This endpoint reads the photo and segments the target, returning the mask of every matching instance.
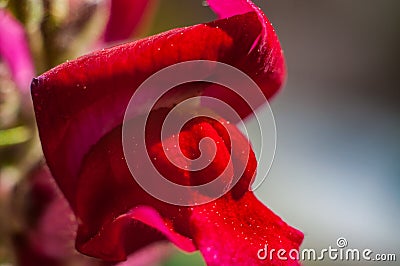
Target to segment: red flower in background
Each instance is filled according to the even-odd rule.
[[[181,207],[165,203],[150,196],[134,181],[126,163],[122,146],[121,127],[124,114],[131,96],[142,82],[159,70],[176,63],[192,60],[208,60],[222,62],[233,66],[248,74],[260,87],[267,98],[275,94],[282,84],[285,74],[284,63],[280,45],[271,25],[263,13],[249,1],[209,1],[210,6],[222,19],[213,22],[173,30],[135,42],[93,53],[61,65],[35,79],[32,84],[32,93],[40,136],[47,163],[55,179],[79,221],[76,246],[82,253],[106,260],[115,261],[125,260],[127,255],[151,243],[167,239],[186,251],[200,250],[209,265],[254,265],[266,263],[270,265],[298,265],[296,260],[280,261],[275,256],[272,260],[260,261],[257,257],[258,250],[268,243],[269,248],[290,250],[299,248],[303,237],[302,233],[289,226],[260,202],[249,189],[256,170],[256,161],[248,142],[235,126],[226,124],[223,118],[217,120],[200,117],[191,121],[177,133],[180,147],[171,146],[173,136],[163,139],[158,134],[164,118],[170,109],[160,108],[149,113],[148,127],[154,134],[146,136],[149,157],[154,159],[154,165],[165,177],[177,183],[191,185],[207,182],[226,168],[234,177],[240,167],[245,166],[245,170],[233,189],[220,198],[201,206]],[[178,153],[179,148],[186,157],[197,158],[200,139],[211,138],[216,144],[216,156],[209,166],[198,172],[175,168],[166,157],[167,153],[178,161],[185,161],[184,156]],[[201,86],[201,94],[223,100],[235,108],[243,118],[253,112],[239,96],[222,86]],[[181,90],[192,90],[194,86],[184,85]],[[242,154],[242,150],[249,150],[248,154]],[[227,163],[230,157],[232,164]]]
[[[12,78],[20,91],[24,93],[28,90],[30,82],[34,76],[35,71],[32,57],[24,26],[18,21],[5,8],[0,8],[0,29],[2,33],[0,36],[0,59],[4,61],[9,69]],[[106,3],[109,11],[106,26],[101,37],[101,46],[109,45],[109,43],[116,43],[128,39],[134,35],[146,20],[146,16],[151,15],[153,9],[157,1],[139,0],[110,0]],[[85,8],[86,1],[69,0],[71,16],[76,14],[80,10]]]
[[[2,33],[0,36],[0,59],[4,60],[10,71],[13,80],[21,92],[27,92],[29,87],[29,83],[34,76],[34,68],[27,42],[24,30],[21,24],[4,9],[0,8],[0,30]]]
[[[112,0],[110,3],[110,13],[108,21],[102,39],[107,43],[125,40],[130,38],[140,27],[143,22],[146,22],[146,16],[156,3],[158,1],[152,0],[153,1],[143,0]]]

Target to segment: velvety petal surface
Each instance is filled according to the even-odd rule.
[[[293,249],[298,251],[304,234],[288,225],[256,198],[252,192],[248,191],[239,199],[235,200],[228,194],[221,198],[208,204],[194,208],[191,218],[192,232],[196,244],[205,258],[207,265],[299,265],[298,261],[294,260],[280,260],[274,252],[271,261],[269,254],[265,260],[258,259],[258,251],[268,245],[268,250],[275,249],[276,253],[279,249],[285,250],[288,258],[289,251]],[[261,256],[266,255],[262,252]]]
[[[248,50],[246,60],[242,62],[242,66],[240,69],[245,71],[258,85],[267,99],[271,98],[282,86],[286,75],[286,68],[282,50],[278,38],[272,25],[262,10],[249,0],[234,0],[230,1],[208,0],[208,4],[220,18],[225,18],[240,14],[244,14],[248,12],[254,12],[257,16],[259,23],[259,27],[255,38],[251,37],[252,44]],[[227,102],[232,106],[235,106],[241,116],[244,117],[253,112],[243,100],[240,96],[237,95],[227,88],[219,86],[212,86],[203,93],[205,95],[221,99]],[[265,103],[265,100],[254,95],[253,98],[259,101],[255,104],[259,106]],[[253,92],[249,92],[248,98],[252,97]]]
[[[4,9],[0,8],[0,58],[4,60],[8,66],[14,80],[21,92],[28,92],[30,83],[35,74],[32,60],[23,26],[10,14]]]
[[[214,22],[171,31],[132,43],[101,51],[95,53],[61,65],[40,76],[32,84],[32,93],[38,126],[43,148],[49,167],[64,193],[74,208],[77,176],[82,160],[88,149],[110,130],[122,123],[122,118],[128,102],[135,89],[148,77],[155,72],[169,65],[184,61],[200,59],[221,61],[237,66],[250,75],[254,72],[246,65],[248,61],[253,62],[248,57],[248,52],[261,29],[261,25],[255,12]],[[269,89],[269,83],[274,81],[267,81],[262,84]],[[226,96],[226,100],[235,98]],[[139,111],[142,106],[137,106]]]
[[[146,192],[134,181],[125,162],[121,142],[121,129],[116,129],[100,141],[91,151],[86,159],[85,167],[80,178],[79,188],[77,193],[79,205],[77,211],[80,222],[77,246],[79,250],[87,254],[109,260],[120,260],[141,247],[159,240],[168,239],[182,249],[188,251],[200,249],[209,265],[257,265],[261,264],[278,265],[298,265],[297,261],[290,260],[282,262],[275,257],[271,260],[262,261],[257,258],[257,251],[267,243],[269,248],[278,250],[282,248],[288,252],[292,249],[298,250],[303,237],[302,233],[289,226],[265,206],[248,190],[248,186],[254,176],[256,163],[253,153],[246,162],[241,156],[232,151],[234,169],[245,163],[248,167],[241,178],[249,183],[237,186],[230,192],[218,199],[204,205],[189,207],[181,207],[165,203],[154,198]],[[163,158],[158,149],[150,149],[150,157],[154,156],[157,169],[168,169],[164,173],[167,178],[191,180],[193,174],[188,171],[169,171],[171,163]],[[208,136],[215,132],[224,135],[216,126],[209,130],[205,125],[206,120],[199,121],[194,125],[179,133],[177,137],[192,135],[193,141],[199,141],[193,135],[199,134],[197,126],[203,126]],[[249,145],[246,139],[239,133],[229,131],[236,144]],[[167,146],[169,155],[176,156],[172,146]],[[163,116],[158,111],[154,115],[156,119]],[[157,141],[149,146],[158,147]],[[137,162],[138,166],[142,163],[138,156]],[[190,147],[197,147],[199,142],[195,143]],[[152,174],[145,171],[139,175]],[[181,142],[192,142],[188,138]],[[149,231],[147,226],[155,229]],[[210,178],[203,175],[203,179]],[[162,141],[169,143],[168,139]],[[219,164],[217,159],[214,163]]]
[[[127,166],[123,151],[121,126],[125,110],[132,95],[141,83],[158,70],[176,63],[192,60],[208,60],[226,63],[238,68],[251,77],[260,87],[267,99],[278,90],[284,80],[284,64],[280,46],[272,27],[261,11],[248,1],[233,1],[228,13],[223,13],[228,1],[211,1],[210,6],[223,18],[217,21],[169,31],[139,41],[96,52],[61,65],[45,73],[32,82],[32,94],[41,141],[49,168],[77,217],[79,227],[76,242],[77,249],[86,254],[107,260],[118,261],[126,259],[129,254],[156,241],[169,240],[185,251],[192,251],[198,247],[210,264],[215,264],[214,255],[220,256],[225,264],[229,262],[221,250],[221,243],[213,245],[213,254],[209,256],[207,248],[213,244],[206,239],[218,240],[215,225],[200,217],[202,212],[220,224],[223,234],[230,236],[234,228],[222,222],[223,217],[212,213],[213,205],[193,207],[181,207],[165,203],[152,197],[137,184]],[[170,148],[168,153],[179,162],[186,162],[174,148],[172,137],[164,139],[150,137],[148,149],[150,158],[156,158],[155,165],[169,180],[184,184],[200,184],[212,180],[211,174],[215,174],[226,168],[230,170],[223,181],[226,185],[235,177],[240,179],[231,192],[217,200],[224,209],[219,210],[235,224],[255,215],[256,222],[248,222],[245,242],[231,242],[243,246],[260,224],[261,216],[256,215],[255,210],[261,208],[260,213],[275,229],[258,230],[262,236],[253,241],[269,241],[277,248],[276,236],[287,237],[283,245],[297,248],[302,237],[299,233],[294,241],[291,235],[298,232],[290,228],[264,206],[247,190],[255,174],[256,160],[248,142],[234,126],[222,130],[220,121],[210,121],[200,120],[178,132],[182,150],[188,157],[197,153],[198,141],[207,136],[217,143],[217,157],[202,173],[191,173],[183,169],[175,169],[167,159],[160,145],[164,144]],[[237,110],[242,118],[253,112],[241,98],[223,87],[213,85],[201,87],[202,94],[222,99]],[[145,176],[150,174],[140,167],[142,153],[136,158],[137,175]],[[143,103],[136,106],[136,115],[140,117],[146,98]],[[242,255],[248,257],[254,252],[250,244]],[[199,87],[183,86],[179,90],[199,90]],[[236,261],[241,262],[246,258],[230,254]],[[152,114],[157,118],[163,118],[159,110]],[[211,195],[199,193],[194,197],[208,197]],[[265,100],[260,98],[256,105],[262,105]],[[227,132],[234,137],[227,140]],[[243,203],[249,205],[247,209],[242,208]],[[160,95],[148,95],[150,99]],[[243,173],[236,169],[245,168]],[[153,127],[158,128],[158,124],[154,122]],[[250,151],[243,155],[242,150]],[[232,162],[226,162],[230,156]],[[204,225],[204,231],[199,229]]]
[[[79,178],[76,195],[78,204],[76,208],[76,214],[80,222],[78,231],[77,246],[80,251],[86,254],[110,260],[120,260],[125,259],[126,255],[138,249],[155,241],[166,239],[170,240],[183,250],[192,251],[197,248],[192,242],[192,235],[189,220],[193,208],[176,206],[159,200],[150,195],[142,189],[134,179],[127,166],[122,147],[121,128],[117,128],[100,140],[90,151],[86,157]],[[175,135],[179,140],[179,146],[168,145],[173,137],[161,140],[157,134],[168,111],[164,109],[153,112],[149,118],[150,129],[153,133],[148,140],[149,157],[154,159],[154,165],[164,176],[172,181],[186,180],[183,184],[196,184],[210,181],[210,178],[218,176],[219,171],[210,169],[220,169],[227,166],[225,154],[233,157],[232,175],[236,174],[234,169],[240,167],[247,166],[240,180],[233,190],[236,196],[245,193],[255,173],[256,162],[254,154],[249,147],[249,143],[241,133],[233,126],[229,126],[229,130],[232,140],[241,145],[231,144],[228,139],[224,141],[226,132],[218,127],[219,123],[205,118],[196,119]],[[176,161],[186,160],[183,156],[177,154],[176,150],[181,149],[191,155],[203,136],[211,137],[225,145],[217,147],[217,155],[208,167],[198,173],[183,169],[175,169],[171,162],[166,159],[165,152]],[[153,173],[141,167],[142,157],[147,155],[139,154],[134,159],[137,165],[135,174],[142,176],[148,176]],[[251,153],[247,155],[234,151],[240,149],[247,144],[246,150]],[[159,151],[161,141],[166,144],[165,151]],[[209,195],[200,195],[194,194],[193,197],[208,197]],[[147,230],[147,226],[154,228],[154,230]],[[223,176],[222,180],[229,182]]]

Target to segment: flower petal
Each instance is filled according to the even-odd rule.
[[[103,37],[105,42],[113,42],[127,39],[131,37],[137,27],[144,17],[149,6],[154,4],[154,1],[144,0],[111,0],[110,15],[106,27],[105,32]]]
[[[290,259],[289,253],[292,249],[298,251],[304,235],[299,231],[289,226],[257,199],[252,192],[247,192],[243,197],[238,200],[233,199],[229,194],[213,202],[194,208],[190,223],[191,222],[193,238],[204,257],[207,265],[299,265],[297,260]],[[280,260],[274,252],[271,261],[269,254],[265,260],[258,259],[258,251],[264,248],[266,243],[269,250],[274,249],[276,253],[280,249],[284,249],[289,260]],[[262,253],[261,256],[266,255]]]
[[[76,214],[80,222],[78,232],[76,244],[78,250],[86,254],[104,259],[117,261],[126,259],[127,254],[131,253],[143,247],[156,241],[169,239],[185,250],[191,251],[195,248],[188,237],[188,209],[165,203],[154,198],[142,189],[134,180],[127,166],[123,153],[121,139],[121,129],[117,128],[106,136],[94,146],[86,157],[77,186],[77,201]],[[151,206],[158,209],[158,215],[149,208],[139,206]],[[160,217],[164,217],[163,223]]]
[[[51,171],[73,208],[75,204],[75,191],[78,173],[82,160],[88,149],[110,130],[122,123],[123,115],[131,96],[138,86],[148,77],[155,72],[165,67],[179,62],[198,59],[221,61],[242,66],[241,62],[246,61],[247,53],[256,37],[260,27],[258,19],[251,13],[233,18],[171,31],[132,43],[97,52],[59,66],[42,75],[32,83],[32,94],[38,126],[44,153]],[[139,111],[142,106],[136,106]]]
[[[34,75],[34,68],[23,26],[16,20],[4,9],[0,8],[0,57],[6,61],[14,80],[21,92],[26,93],[29,89],[29,85]]]
[[[269,99],[282,87],[286,74],[286,69],[282,50],[278,38],[272,25],[261,9],[249,0],[234,0],[230,1],[212,0],[208,0],[209,6],[218,14],[220,18],[224,18],[239,14],[243,14],[249,12],[254,12],[257,16],[260,27],[257,37],[252,39],[252,43],[251,47],[248,51],[248,55],[241,69],[245,69],[245,71],[260,87],[265,96]],[[242,118],[254,112],[247,105],[242,98],[223,86],[212,86],[204,92],[204,95],[221,99],[233,106],[238,110]],[[258,106],[264,104],[264,100],[259,98],[258,96],[254,96]],[[228,30],[234,31],[237,29],[233,28]],[[247,98],[253,98],[250,94]]]
[[[155,198],[142,189],[133,177],[127,166],[122,147],[121,130],[119,126],[100,140],[86,156],[81,170],[76,192],[78,204],[76,208],[76,214],[80,222],[77,239],[77,248],[83,253],[108,260],[120,260],[125,259],[126,255],[141,247],[160,240],[168,239],[184,250],[193,252],[194,246],[191,241],[192,235],[189,220],[193,208],[181,207],[163,202]],[[158,170],[167,169],[163,173],[165,177],[173,181],[198,179],[194,182],[209,181],[210,176],[215,178],[221,167],[226,167],[225,154],[230,147],[218,147],[222,152],[216,151],[216,157],[210,164],[213,171],[206,170],[209,176],[205,176],[188,171],[171,169],[171,163],[158,154],[166,152],[159,150],[161,139],[156,137],[165,116],[168,110],[152,111],[148,121],[149,129],[153,133],[148,140],[150,158],[156,158],[154,165]],[[250,157],[234,150],[249,150],[249,143],[238,130],[228,129],[233,145],[226,141],[226,145],[233,146],[231,156],[234,175],[243,174],[239,182],[232,190],[232,198],[236,198],[244,194],[248,190],[249,184],[255,173],[256,162],[254,154],[250,151]],[[198,147],[202,136],[212,137],[224,144],[223,130],[216,127],[209,129],[210,125],[221,125],[206,118],[197,118],[176,135],[180,142],[178,147],[168,147],[168,155],[177,156],[174,150],[182,149],[185,154],[189,147]],[[135,174],[149,178],[152,173],[140,166]],[[135,162],[139,167],[143,158],[146,154],[138,154]],[[247,164],[248,166],[242,174],[236,168],[240,168]],[[162,141],[167,144],[170,142],[168,138]],[[157,230],[149,230],[144,224]],[[199,132],[199,127],[203,127],[204,132]],[[164,189],[157,183],[158,189]],[[238,147],[235,142],[241,143]]]
[[[59,66],[42,75],[32,83],[32,92],[39,131],[45,156],[54,177],[70,203],[79,221],[79,228],[76,244],[78,249],[84,253],[109,260],[124,260],[127,254],[155,241],[168,239],[181,245],[182,249],[191,250],[191,237],[195,239],[197,245],[203,249],[208,245],[199,231],[199,217],[191,215],[192,210],[164,203],[147,194],[134,180],[126,164],[121,142],[121,123],[130,97],[140,84],[152,74],[165,67],[180,62],[192,60],[209,60],[223,62],[239,68],[253,78],[267,98],[273,95],[283,83],[284,65],[280,47],[272,27],[261,12],[250,4],[236,15],[234,11],[228,14],[234,16],[209,23],[170,31],[132,43],[97,52]],[[230,209],[237,212],[244,197],[251,204],[262,206],[245,193],[253,177],[256,163],[253,154],[247,163],[240,155],[240,149],[232,149],[233,163],[247,166],[244,175],[227,199],[221,199],[223,203],[227,201],[233,204]],[[203,95],[220,98],[239,111],[242,118],[253,111],[236,95],[221,86],[203,87]],[[134,209],[138,206],[151,206],[157,210],[158,214],[149,209]],[[224,138],[224,132],[217,130],[216,138]],[[268,210],[261,213],[276,221]],[[143,106],[139,104],[136,108],[138,116]],[[211,3],[214,10],[221,6],[217,3]],[[215,228],[209,226],[207,233],[211,234]],[[248,141],[238,140],[243,145],[248,145]],[[255,210],[241,213],[252,215]],[[184,176],[186,172],[171,173]],[[150,215],[151,219],[146,219],[143,213]],[[264,100],[260,99],[258,105],[264,104]],[[191,90],[189,85],[181,88]],[[230,227],[225,227],[227,233]]]

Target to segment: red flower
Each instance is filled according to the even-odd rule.
[[[75,250],[73,243],[76,233],[77,222],[66,200],[62,195],[56,185],[47,167],[39,164],[29,175],[28,178],[18,185],[15,193],[17,199],[14,203],[17,212],[21,217],[16,216],[15,219],[20,218],[23,225],[17,232],[13,232],[13,238],[16,254],[17,263],[21,266],[41,266],[45,265],[58,266],[68,265],[81,266],[123,266],[154,265],[169,255],[172,251],[162,243],[153,245],[146,248],[142,251],[131,255],[126,262],[115,264],[110,263],[82,255]]]
[[[0,36],[0,60],[4,60],[7,65],[8,66],[14,82],[22,93],[26,93],[28,90],[30,81],[34,75],[34,68],[23,26],[10,14],[4,9],[0,7],[0,30],[2,33]]]
[[[222,182],[228,185],[235,177],[240,179],[233,189],[220,198],[200,206],[182,207],[166,203],[152,197],[133,179],[126,163],[122,144],[121,129],[124,114],[131,96],[142,82],[159,70],[176,63],[192,60],[208,60],[222,62],[233,66],[248,74],[260,87],[268,99],[281,87],[285,73],[283,57],[278,40],[271,25],[263,13],[249,1],[231,1],[209,1],[210,6],[221,16],[221,20],[170,31],[128,44],[97,52],[58,66],[34,80],[32,84],[32,92],[38,126],[44,153],[51,172],[79,220],[79,226],[76,241],[77,249],[86,254],[106,260],[123,261],[128,254],[150,243],[167,239],[186,251],[200,250],[209,265],[255,265],[265,263],[272,265],[297,264],[296,260],[280,260],[274,256],[272,260],[261,261],[257,257],[257,253],[267,242],[269,249],[298,249],[303,237],[302,233],[290,227],[255,198],[249,187],[255,174],[256,160],[248,142],[235,126],[226,123],[222,118],[214,119],[199,117],[192,120],[174,135],[161,139],[159,132],[169,108],[159,108],[149,113],[148,128],[154,134],[146,136],[147,151],[155,166],[162,175],[173,182],[185,185],[195,185],[207,183],[223,172]],[[240,96],[221,86],[202,86],[183,85],[178,92],[194,90],[205,96],[211,96],[225,101],[244,117],[253,112]],[[193,172],[172,164],[170,158],[182,165],[189,159],[196,159],[200,154],[199,143],[202,138],[211,138],[216,146],[215,158],[206,168]],[[141,153],[137,158],[137,175],[151,175],[140,165]],[[193,197],[212,197],[211,193],[198,193]],[[175,146],[174,137],[179,139],[179,147]],[[207,147],[203,152],[210,155],[211,151]],[[261,98],[256,105],[264,103]],[[169,96],[178,101],[179,97]],[[137,109],[140,118],[140,105]]]

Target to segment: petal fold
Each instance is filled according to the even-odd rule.
[[[126,255],[141,247],[157,241],[168,239],[182,249],[188,251],[193,251],[195,246],[191,243],[193,235],[190,226],[189,219],[194,208],[172,205],[157,199],[143,190],[133,177],[126,163],[121,142],[121,128],[116,128],[94,145],[86,157],[79,176],[76,193],[79,204],[76,208],[76,214],[80,222],[77,241],[77,248],[85,254],[109,260],[120,260],[125,259]],[[160,142],[169,145],[169,138],[161,140],[159,136],[163,118],[168,113],[164,110],[152,111],[149,120],[151,135],[148,145],[149,158],[154,158],[153,164],[164,176],[172,181],[187,180],[192,184],[191,180],[210,181],[209,178],[218,176],[220,169],[226,167],[226,153],[233,158],[231,166],[233,175],[242,175],[238,183],[231,192],[233,200],[240,197],[246,192],[255,173],[256,160],[247,140],[234,126],[229,126],[228,130],[232,140],[225,142],[227,131],[217,127],[222,124],[207,118],[197,118],[185,126],[182,131],[175,134],[179,140],[183,134],[185,140],[177,146],[166,146],[164,151]],[[199,136],[213,138],[226,146],[218,148],[223,152],[217,152],[215,157],[211,163],[210,169],[201,170],[202,174],[180,168],[174,169],[169,161],[161,154],[168,153],[173,156],[177,156],[175,150],[181,149],[193,156],[193,151],[187,149],[199,146]],[[132,145],[135,166],[136,170],[134,174],[151,178],[152,172],[142,167],[143,156],[148,154],[139,154],[134,151],[136,145]],[[198,195],[195,190],[192,197],[209,197],[209,194]],[[242,150],[250,151],[250,156],[243,155]],[[226,180],[222,177],[222,182],[229,184],[232,180]],[[246,166],[243,173],[237,169]],[[160,184],[156,184],[157,189],[163,190]],[[177,157],[177,161],[185,160]],[[230,151],[230,146],[235,147]]]
[[[233,199],[229,194],[208,204],[194,208],[190,221],[192,229],[193,238],[197,246],[205,258],[207,265],[299,265],[297,260],[290,259],[289,253],[292,249],[298,251],[303,238],[303,234],[285,223],[275,214],[256,198],[252,192],[247,192],[243,197],[238,200]],[[272,254],[272,261],[269,256],[264,260],[258,258],[258,253],[260,249],[264,249],[266,244],[269,250],[274,249],[275,252],[281,249],[285,250],[288,260],[280,260],[275,253]],[[260,252],[262,257],[264,252]]]
[[[255,38],[249,31],[249,39],[252,40],[251,46],[247,50],[247,55],[246,60],[242,62],[240,69],[245,71],[258,85],[267,99],[271,99],[282,86],[285,80],[286,74],[286,68],[282,49],[274,28],[262,10],[249,0],[235,0],[229,1],[221,0],[209,0],[208,4],[220,18],[224,18],[249,12],[256,14],[258,22],[252,25],[252,30],[257,29]],[[214,97],[225,101],[238,110],[241,117],[245,117],[254,112],[243,100],[242,97],[237,95],[227,88],[220,86],[212,86],[204,92],[204,95]],[[232,34],[236,33],[236,28],[232,27],[228,24],[224,29]],[[257,106],[264,104],[264,99],[258,99]],[[256,100],[260,96],[253,96]],[[252,91],[250,94],[249,98],[251,98]]]
[[[297,249],[302,239],[302,234],[290,227],[258,201],[248,189],[254,177],[256,166],[255,156],[250,148],[250,155],[242,152],[248,149],[249,143],[233,125],[221,130],[219,123],[195,124],[182,134],[183,152],[189,154],[198,154],[197,143],[201,138],[208,137],[219,143],[216,162],[196,176],[183,169],[177,171],[168,165],[162,153],[161,139],[154,139],[149,148],[152,158],[157,158],[159,166],[167,172],[169,179],[187,184],[197,184],[210,180],[209,174],[219,172],[227,166],[226,159],[232,157],[230,174],[241,178],[232,191],[214,202],[193,208],[171,205],[152,197],[137,184],[127,166],[122,146],[121,124],[130,98],[143,81],[159,70],[176,63],[194,60],[206,60],[222,62],[242,70],[256,82],[267,99],[276,93],[282,85],[285,74],[284,60],[279,42],[270,23],[262,12],[249,1],[234,0],[230,2],[213,0],[208,3],[222,19],[212,22],[169,31],[134,42],[99,51],[63,64],[43,74],[32,82],[32,94],[39,131],[45,157],[55,179],[71,206],[78,220],[77,249],[85,254],[112,261],[126,260],[128,254],[154,242],[169,240],[184,250],[189,251],[199,248],[210,265],[231,265],[235,263],[247,264],[246,258],[256,265],[262,263],[257,258],[257,250],[267,242],[272,248]],[[232,106],[243,119],[253,112],[241,97],[224,87],[213,85],[201,87],[201,95],[219,98]],[[149,174],[140,168],[141,154],[134,161],[141,176]],[[136,115],[140,116],[147,99],[135,106]],[[230,250],[225,254],[221,237],[231,242]],[[178,88],[186,92],[197,88],[187,85]],[[262,97],[257,99],[257,107],[266,102]],[[244,239],[237,238],[236,229],[243,227],[239,234]],[[171,139],[162,140],[166,145],[173,144]],[[272,260],[272,265],[280,265],[276,260]],[[160,96],[148,94],[149,99]],[[245,169],[243,173],[237,171],[241,168]],[[228,140],[227,133],[234,139]],[[229,183],[229,177],[224,182]]]
[[[61,65],[47,72],[32,82],[32,94],[39,131],[45,156],[52,173],[74,210],[76,185],[79,169],[84,155],[88,152],[89,148],[108,132],[122,123],[124,113],[129,100],[136,88],[148,77],[155,72],[167,66],[180,62],[200,59],[226,62],[248,71],[246,66],[241,63],[247,61],[247,53],[261,27],[257,18],[253,13],[243,15],[207,24],[202,24],[181,29],[177,29],[135,42],[100,51]],[[137,106],[138,111],[142,106]]]

